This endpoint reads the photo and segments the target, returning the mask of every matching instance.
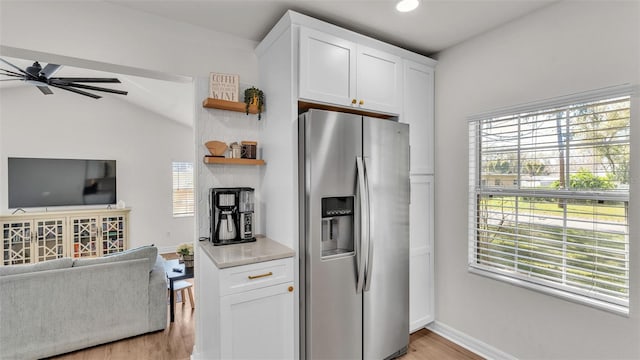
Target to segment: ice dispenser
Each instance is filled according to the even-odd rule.
[[[322,258],[350,255],[354,253],[354,196],[346,196],[344,197],[334,197],[322,198]]]

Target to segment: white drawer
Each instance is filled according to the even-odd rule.
[[[256,289],[287,282],[293,281],[293,257],[240,266],[222,269],[220,272],[220,296],[223,296]]]

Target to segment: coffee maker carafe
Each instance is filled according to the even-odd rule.
[[[222,245],[255,241],[253,224],[254,204],[254,188],[210,188],[210,238],[214,245]]]
[[[220,192],[216,194],[217,206],[220,210],[220,214],[217,220],[216,227],[216,236],[219,240],[224,241],[235,240],[237,235],[236,228],[236,222],[234,219],[234,215],[236,208],[235,194],[232,192]]]

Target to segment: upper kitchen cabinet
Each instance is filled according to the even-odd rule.
[[[433,68],[425,64],[409,60],[404,60],[404,81],[403,112],[399,121],[410,124],[410,144],[411,148],[410,153],[410,171],[412,175],[423,174],[434,174],[434,76]]]
[[[324,103],[349,108],[359,109],[397,115],[401,109],[402,73],[401,57],[347,40],[343,38],[305,27],[300,27],[299,66],[299,98],[304,101]]]
[[[356,45],[343,39],[303,27],[300,31],[300,87],[299,92],[300,98],[312,101],[318,101],[345,106],[351,105],[351,99],[356,97],[355,85],[356,81]]]

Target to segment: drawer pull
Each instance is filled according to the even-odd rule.
[[[272,276],[273,274],[273,272],[269,272],[267,273],[266,273],[258,275],[249,275],[248,278],[250,280],[256,279],[264,277]]]

